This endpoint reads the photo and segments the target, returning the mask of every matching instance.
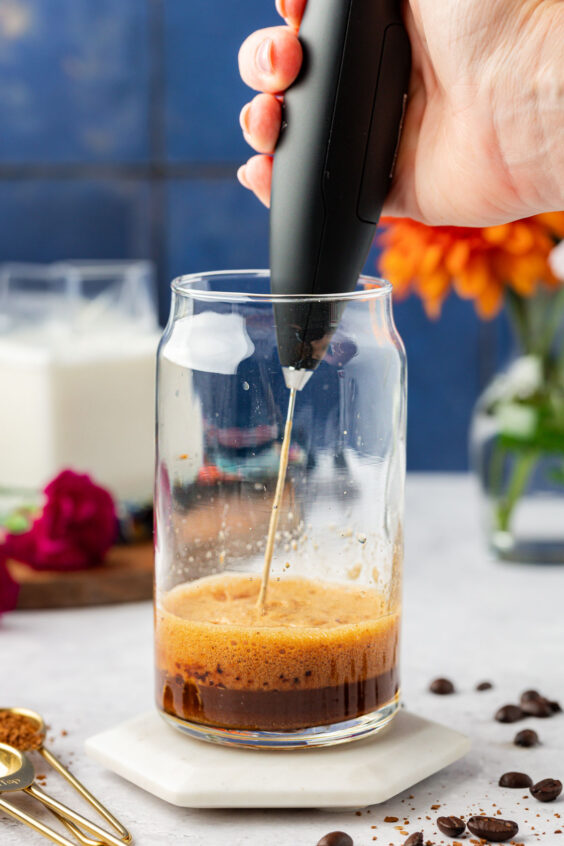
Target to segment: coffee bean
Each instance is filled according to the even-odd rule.
[[[436,822],[438,827],[441,832],[451,837],[456,837],[460,835],[464,832],[466,826],[463,820],[455,816],[443,817],[445,816],[437,818]]]
[[[521,702],[521,708],[528,716],[532,716],[540,718],[547,718],[553,716],[553,711],[549,701],[542,697],[526,700]]]
[[[467,825],[471,833],[486,840],[494,842],[502,842],[512,838],[518,833],[518,826],[516,822],[492,817],[482,816],[473,816],[468,821]]]
[[[509,704],[499,708],[495,715],[496,720],[503,723],[512,723],[517,721],[523,719],[525,715],[520,707],[512,704]]]
[[[353,846],[353,840],[347,833],[340,831],[335,831],[327,834],[318,841],[317,846]]]
[[[548,703],[551,709],[552,713],[561,713],[562,709],[558,701],[549,700],[541,695],[537,690],[527,690],[522,694],[520,699],[521,707],[528,713],[534,716],[538,716],[535,713],[527,711],[525,704],[532,701],[541,700]]]
[[[531,747],[536,745],[539,743],[539,739],[538,734],[533,730],[527,729],[521,731],[517,733],[514,739],[514,744],[523,747]]]
[[[562,791],[562,784],[560,780],[548,778],[538,782],[534,785],[530,787],[530,791],[534,798],[542,802],[549,802],[554,800],[559,796]]]
[[[317,846],[353,846],[353,840],[347,833],[340,831],[335,831],[327,834],[318,841]]]
[[[522,703],[537,699],[542,697],[537,690],[531,689],[525,691],[521,694],[520,701],[521,705]]]
[[[430,685],[429,690],[433,693],[439,695],[447,695],[455,693],[455,688],[452,682],[445,678],[436,678]]]
[[[500,777],[499,786],[510,788],[530,788],[533,783],[531,778],[527,774],[518,772],[507,772]]]
[[[492,689],[493,687],[492,683],[488,681],[484,681],[476,685],[476,690],[481,692],[482,691],[486,691]]]
[[[404,846],[424,846],[423,832],[417,832],[412,834],[408,837],[404,843]]]

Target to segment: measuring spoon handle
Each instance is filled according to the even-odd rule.
[[[28,826],[34,830],[60,846],[76,846],[76,843],[72,842],[49,827],[45,825],[9,803],[0,797],[0,807],[6,814]]]
[[[123,846],[123,841],[118,839],[92,822],[65,805],[59,802],[47,794],[33,783],[30,787],[26,788],[24,792],[32,796],[51,810],[55,811],[58,815],[67,819],[94,835],[104,844],[108,846]]]
[[[76,777],[46,748],[42,747],[39,751],[46,761],[78,792],[114,829],[119,835],[124,844],[128,844],[132,841],[132,837],[128,830],[116,819],[108,809],[104,807]]]

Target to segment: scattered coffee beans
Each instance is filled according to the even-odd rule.
[[[522,692],[520,699],[520,704],[522,709],[527,715],[544,718],[551,716],[555,713],[560,713],[562,710],[560,704],[556,701],[550,700],[540,694],[537,690],[532,689]]]
[[[404,843],[404,846],[424,846],[423,832],[417,832],[412,834],[408,837]]]
[[[503,723],[511,723],[523,719],[525,715],[520,707],[515,705],[510,704],[499,708],[495,715],[496,720]]]
[[[539,737],[535,730],[525,729],[517,733],[514,739],[514,744],[523,747],[531,747],[537,745],[539,742]]]
[[[437,819],[437,825],[440,831],[446,835],[454,838],[460,835],[464,832],[466,826],[463,820],[454,816],[444,817],[444,816]]]
[[[495,817],[479,816],[473,816],[468,821],[467,825],[471,833],[479,837],[492,842],[502,842],[512,838],[518,833],[518,827],[517,823],[513,821],[500,819]]]
[[[429,690],[433,693],[439,695],[447,695],[455,693],[455,688],[453,684],[449,679],[443,678],[437,678],[430,683]]]
[[[547,718],[553,716],[553,711],[549,701],[544,698],[539,696],[539,697],[521,702],[521,708],[528,716],[532,716],[540,718]]]
[[[534,798],[542,802],[547,802],[554,801],[559,796],[562,791],[562,784],[560,780],[549,778],[542,780],[530,787],[530,791]]]
[[[476,690],[481,692],[484,691],[491,690],[493,687],[492,683],[488,681],[483,681],[485,682],[478,683],[476,686]]]
[[[335,831],[327,834],[319,840],[317,846],[353,846],[353,840],[347,833],[340,831]]]
[[[510,788],[530,788],[533,784],[532,779],[527,774],[518,772],[507,772],[500,777],[499,782],[499,786]]]

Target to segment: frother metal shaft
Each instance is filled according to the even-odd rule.
[[[273,553],[287,473],[296,398],[296,388],[291,388],[289,395],[289,400],[283,442],[281,452],[277,483],[271,513],[264,559],[264,566],[257,606],[260,612],[264,614]]]

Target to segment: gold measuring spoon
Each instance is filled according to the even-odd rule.
[[[5,713],[25,717],[36,726],[39,745],[32,747],[54,768],[100,815],[118,834],[123,844],[129,844],[132,840],[131,834],[87,789],[44,745],[46,727],[43,719],[37,712],[23,708],[0,708],[0,714]],[[100,841],[90,839],[77,829],[72,822],[62,819],[65,825],[84,846],[96,846]]]
[[[70,821],[96,836],[99,842],[108,846],[123,846],[123,842],[101,828],[97,825],[47,794],[34,783],[35,775],[33,765],[27,756],[18,750],[6,744],[0,744],[0,792],[8,792],[21,791],[31,796],[60,817]],[[6,812],[44,834],[53,841],[64,846],[75,846],[68,840],[41,823],[0,798],[0,805]]]
[[[34,780],[34,773],[32,765],[24,755],[16,749],[0,743],[0,793],[17,791],[22,790]],[[60,846],[75,846],[77,845],[55,831],[3,799],[0,794],[0,809],[10,816],[35,830]]]

